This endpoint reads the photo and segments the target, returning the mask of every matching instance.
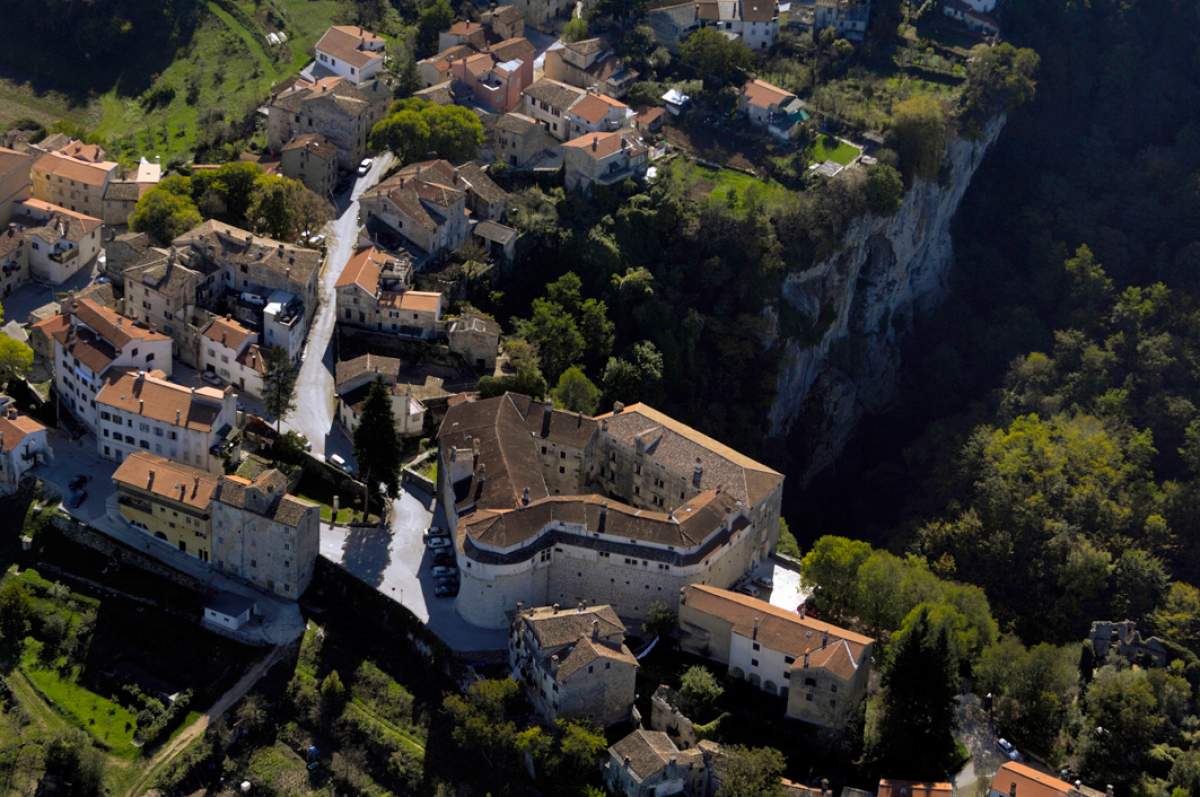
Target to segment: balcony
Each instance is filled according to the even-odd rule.
[[[60,264],[65,264],[79,256],[79,250],[76,246],[63,250],[55,250],[48,255],[51,260]]]

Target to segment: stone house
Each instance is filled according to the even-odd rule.
[[[1145,667],[1166,667],[1170,660],[1179,655],[1168,648],[1164,640],[1156,636],[1144,637],[1137,629],[1135,621],[1126,620],[1121,622],[1107,621],[1096,621],[1091,624],[1088,640],[1092,648],[1094,662],[1103,663],[1108,656],[1114,655],[1124,659],[1130,663]]]
[[[476,54],[476,50],[469,45],[458,44],[440,51],[436,54],[417,61],[417,68],[418,76],[423,88],[429,88],[451,79],[451,64]]]
[[[783,476],[643,404],[593,418],[553,409],[552,405],[512,393],[500,397],[458,403],[449,408],[439,430],[438,492],[450,529],[455,532],[462,583],[455,607],[468,622],[486,627],[503,627],[513,606],[604,602],[625,618],[643,618],[657,601],[676,608],[682,586],[699,582],[728,586],[771,553],[777,536]]]
[[[785,716],[825,727],[843,728],[859,709],[866,694],[874,639],[777,607],[758,599],[708,585],[690,584],[681,591],[678,619],[682,649],[725,665],[731,676],[785,699]]]
[[[594,91],[590,91],[567,110],[566,117],[570,129],[569,138],[575,138],[593,132],[610,132],[632,126],[635,115],[634,111],[620,101]]]
[[[448,30],[440,32],[438,38],[438,50],[443,51],[455,46],[463,45],[468,46],[477,51],[484,49],[487,43],[486,31],[481,23],[463,20],[458,20]]]
[[[112,478],[116,488],[119,513],[129,524],[204,562],[211,560],[211,504],[219,483],[218,476],[201,469],[179,463],[147,451],[139,450],[129,454],[115,471]]]
[[[222,476],[212,508],[212,561],[217,570],[242,578],[285,598],[298,600],[310,583],[319,549],[319,506],[287,493],[287,477],[273,469],[264,472],[252,481],[235,475]]]
[[[358,251],[347,263],[335,286],[338,323],[378,331],[386,331],[406,337],[429,339],[437,334],[442,311],[442,293],[412,290],[412,267],[407,260],[394,257],[373,246]]]
[[[280,171],[284,176],[298,180],[319,196],[328,197],[332,195],[337,184],[338,170],[338,152],[336,147],[320,133],[309,133],[296,136],[282,147],[280,155]]]
[[[315,63],[321,68],[348,80],[357,85],[362,85],[377,79],[383,69],[385,61],[385,41],[382,37],[359,26],[342,26],[330,26],[315,46]]]
[[[0,230],[0,298],[6,298],[17,288],[29,281],[28,249],[23,231],[11,226]]]
[[[566,189],[589,193],[595,185],[610,185],[628,179],[640,179],[645,173],[648,166],[648,150],[633,130],[620,130],[615,132],[589,133],[562,144],[562,152],[564,160],[564,178]]]
[[[96,396],[97,428],[97,445],[100,455],[107,459],[121,462],[130,454],[142,450],[216,474],[224,472],[224,459],[230,448],[230,439],[236,427],[236,395],[232,389],[219,390],[211,387],[189,388],[170,381],[159,371],[149,372],[126,369],[109,375]]]
[[[960,22],[969,29],[985,36],[997,36],[1000,32],[1000,27],[998,22],[989,12],[995,9],[996,0],[942,0],[942,10],[944,15]]]
[[[148,161],[143,157],[132,174],[127,173],[120,179],[111,179],[103,195],[102,204],[103,211],[101,217],[104,223],[111,226],[125,226],[136,207],[137,200],[160,182],[162,169],[159,163]]]
[[[594,89],[612,97],[624,97],[639,75],[637,71],[627,67],[604,40],[599,38],[591,38],[570,43],[556,42],[544,54],[544,77],[585,89]]]
[[[103,224],[100,219],[32,198],[17,204],[18,222],[25,227],[24,234],[28,249],[26,255],[28,265],[32,278],[57,285],[61,284],[92,263],[101,251]]]
[[[871,0],[815,0],[813,28],[815,34],[827,28],[833,28],[839,36],[852,41],[863,41],[870,21]]]
[[[33,155],[0,146],[0,228],[5,227],[11,219],[15,205],[30,195],[31,188],[30,173],[34,160]]]
[[[213,318],[201,333],[199,367],[204,372],[214,374],[226,383],[236,388],[239,394],[244,393],[260,399],[263,395],[263,378],[266,372],[265,353],[258,343],[258,334],[229,318]]]
[[[129,369],[160,369],[169,375],[172,368],[172,340],[89,299],[76,299],[63,303],[62,312],[35,324],[33,338],[43,335],[51,342],[53,354],[54,387],[62,407],[81,421],[99,437],[97,414],[97,396],[113,372]]]
[[[568,110],[586,94],[585,90],[557,81],[543,78],[530,85],[525,91],[524,113],[541,124],[549,134],[559,141],[565,141],[571,137],[569,123],[566,117]]]
[[[545,30],[552,26],[555,22],[566,19],[576,6],[576,0],[513,0],[511,6],[520,12],[526,24],[539,29]],[[589,3],[583,2],[584,7]]]
[[[518,169],[531,167],[544,158],[546,153],[556,147],[557,143],[536,119],[519,112],[510,112],[500,117],[493,126],[494,150],[497,161]]]
[[[339,399],[335,416],[351,437],[358,427],[371,386],[376,381],[382,381],[388,389],[396,432],[402,437],[416,437],[423,433],[427,413],[423,399],[441,394],[441,380],[429,378],[425,384],[415,385],[401,379],[401,363],[399,359],[377,355],[368,354],[336,363],[335,391]]]
[[[703,751],[698,748],[679,750],[669,736],[662,731],[644,730],[639,728],[608,748],[608,756],[603,765],[604,779],[609,792],[624,797],[666,797],[683,794],[692,797],[706,797],[706,761]]]
[[[502,5],[486,10],[481,14],[480,23],[492,40],[503,40],[524,36],[525,20],[520,10],[515,5]]]
[[[533,82],[533,61],[531,57],[515,57],[508,60],[500,60],[492,52],[481,52],[450,62],[449,76],[453,81],[470,91],[478,105],[492,113],[502,114],[515,109],[520,105],[523,91]]]
[[[546,723],[552,723],[559,718],[582,718],[606,727],[628,720],[634,703],[637,661],[624,643],[625,627],[611,607],[605,605],[565,609],[555,606],[524,609],[519,606],[511,628],[509,640],[509,664],[513,679],[523,686],[535,709]]]
[[[314,81],[298,78],[276,93],[267,104],[267,129],[268,147],[273,152],[280,152],[285,145],[299,135],[318,133],[337,149],[339,168],[348,171],[355,169],[368,150],[368,138],[372,126],[384,116],[392,98],[391,90],[383,81],[375,80],[358,86],[344,77],[325,77]]]
[[[174,355],[190,367],[199,368],[199,331],[208,321],[208,312],[201,308],[212,305],[224,290],[223,276],[216,266],[199,257],[188,257],[188,250],[148,248],[138,258],[138,263],[123,270],[123,281],[125,288],[125,312],[135,321],[168,335],[175,342]],[[109,259],[114,258],[110,246]]]
[[[492,374],[495,369],[500,338],[500,326],[495,320],[478,314],[468,313],[450,321],[447,333],[450,351],[461,356],[473,368],[479,373]]]
[[[38,158],[33,164],[30,171],[33,198],[99,219],[103,217],[103,199],[110,181],[116,178],[119,165],[114,162],[103,160],[104,154],[98,148],[86,151],[70,147],[80,142],[73,142],[66,150],[47,153]],[[81,157],[73,157],[65,152],[74,152]]]
[[[10,494],[16,490],[29,471],[33,467],[53,461],[53,451],[48,439],[46,427],[32,418],[20,413],[10,399],[6,397],[0,405],[0,494]]]
[[[679,44],[693,32],[701,27],[700,12],[701,3],[696,0],[686,0],[688,1],[659,7],[646,11],[646,22],[654,33],[655,39],[658,43],[672,51],[677,50]]]

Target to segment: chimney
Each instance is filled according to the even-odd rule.
[[[699,489],[701,484],[703,472],[703,467],[702,460],[697,456],[693,472],[692,484],[694,488]]]
[[[799,607],[798,612],[801,619],[806,619],[807,608],[806,604],[802,603]]]
[[[762,617],[755,617],[753,622],[752,631],[752,639],[757,639],[758,634],[761,622]]]
[[[619,401],[614,401],[612,413],[615,415],[621,413],[624,409],[624,404]]]
[[[822,647],[826,647],[829,643],[829,632],[827,629],[823,631],[822,640]]]
[[[147,485],[147,489],[151,489],[153,486],[155,478],[155,473],[152,469],[148,475]]]
[[[591,147],[593,152],[597,151],[597,143],[598,139],[594,136],[591,143],[592,145]]]
[[[806,650],[803,657],[803,668],[807,669],[809,666],[809,652]]]
[[[530,492],[528,487],[524,487],[521,499],[521,504],[526,507],[530,502]]]
[[[192,494],[193,498],[198,494],[199,481],[200,481],[197,475],[194,479]]]
[[[597,528],[597,533],[604,533],[606,528],[607,512],[607,508],[605,505],[601,505],[599,513]]]
[[[138,403],[139,410],[139,414],[144,414],[144,399],[139,398]]]
[[[553,409],[553,405],[550,400],[546,400],[544,404],[541,432],[541,436],[544,438],[548,437],[550,431]]]
[[[592,641],[599,641],[599,635],[600,625],[598,620],[592,620]]]
[[[552,608],[553,612],[557,613],[560,609],[560,604],[556,603],[555,602],[552,606]]]
[[[123,317],[118,315],[116,319],[116,326],[118,327],[122,327],[123,325]]]
[[[1015,781],[1010,783],[1009,797],[1017,797],[1017,785]]]

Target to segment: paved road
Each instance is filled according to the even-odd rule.
[[[146,766],[140,778],[126,793],[126,797],[140,797],[151,783],[154,776],[163,766],[181,753],[194,741],[202,736],[213,721],[218,719],[235,704],[282,658],[287,647],[279,645],[251,668],[203,714],[189,726],[180,732],[160,749]]]
[[[334,287],[353,251],[358,233],[358,196],[377,183],[392,163],[391,153],[377,156],[369,174],[356,180],[350,195],[350,201],[342,213],[329,227],[330,246],[319,286],[320,304],[311,325],[296,389],[296,407],[284,421],[283,427],[307,436],[314,455],[338,453],[352,463],[349,442],[339,429],[334,429],[334,355],[331,345],[335,325],[336,299]]]

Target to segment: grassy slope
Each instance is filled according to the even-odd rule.
[[[79,685],[72,680],[63,677],[55,670],[41,667],[33,657],[27,653],[22,659],[20,670],[42,697],[54,705],[77,726],[86,731],[119,758],[132,759],[139,755],[139,749],[132,744],[136,723],[136,716],[120,705]]]
[[[811,162],[820,163],[828,160],[843,165],[847,165],[861,153],[860,149],[827,135],[820,135],[808,150],[807,154]]]

